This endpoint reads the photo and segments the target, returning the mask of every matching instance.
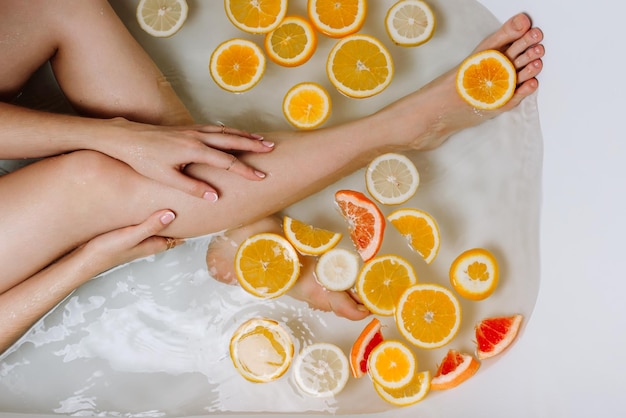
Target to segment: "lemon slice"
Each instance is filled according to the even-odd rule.
[[[420,180],[418,170],[410,159],[404,155],[393,153],[388,153],[375,158],[368,166],[365,173],[366,179],[366,186],[369,193],[380,203],[388,205],[398,205],[406,202],[415,194],[418,188]]]
[[[350,368],[348,359],[344,352],[338,346],[328,343],[317,343],[306,346],[295,360],[293,366],[294,379],[298,387],[307,395],[315,397],[324,397],[336,395],[343,390],[348,381],[350,373]]]
[[[230,343],[230,356],[236,370],[245,378],[253,382],[268,382],[278,379],[288,370],[294,355],[294,345],[291,337],[285,328],[276,321],[265,318],[252,318],[239,326],[232,336]]]
[[[187,18],[188,12],[188,6],[185,0],[141,0],[137,6],[136,17],[141,28],[146,32],[155,37],[170,37],[180,30]]]
[[[317,281],[328,290],[335,291],[343,291],[353,287],[359,272],[360,258],[355,252],[340,248],[334,248],[323,254],[318,260],[315,269],[315,273]]]
[[[393,42],[401,46],[418,46],[430,40],[435,30],[436,20],[434,13],[426,2],[419,0],[400,0],[389,9],[385,19],[385,26],[388,34]]]

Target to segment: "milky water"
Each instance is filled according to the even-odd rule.
[[[205,255],[211,236],[189,240],[180,247],[112,270],[82,286],[34,326],[32,330],[0,358],[0,412],[117,416],[182,416],[227,413],[289,412],[294,413],[351,414],[393,410],[376,395],[368,379],[351,379],[343,392],[335,398],[313,398],[303,395],[295,385],[291,371],[275,382],[264,384],[247,383],[234,369],[227,350],[230,337],[239,324],[254,316],[268,316],[288,326],[298,349],[313,342],[332,342],[347,351],[367,320],[355,323],[310,308],[286,296],[271,301],[259,300],[237,287],[216,282],[207,271]],[[438,150],[420,154],[408,153],[420,170],[421,182],[416,196],[404,207],[417,207],[435,215],[441,230],[441,247],[438,257],[430,266],[409,250],[399,235],[389,226],[380,253],[398,253],[413,263],[420,281],[448,284],[447,271],[452,260],[465,249],[477,246],[489,247],[500,261],[501,281],[495,293],[483,303],[462,301],[463,319],[462,329],[451,345],[433,351],[416,350],[420,369],[432,370],[448,348],[473,351],[472,325],[483,316],[522,313],[529,319],[536,299],[539,283],[538,238],[542,142],[535,99],[531,98],[515,111],[457,135]],[[317,56],[301,68],[287,70],[270,65],[262,82],[250,92],[238,95],[219,91],[205,69],[213,47],[229,37],[244,36],[226,21],[220,1],[190,1],[191,16],[182,31],[171,39],[154,39],[142,33],[133,20],[134,1],[111,1],[132,32],[158,63],[199,120],[224,123],[254,131],[289,128],[280,111],[281,91],[300,81],[318,81],[331,91],[334,108],[329,125],[369,113],[415,89],[459,61],[482,37],[498,26],[494,18],[476,2],[464,0],[430,1],[438,17],[437,35],[427,44],[418,48],[399,48],[389,44],[379,18],[394,1],[370,1],[370,14],[363,32],[375,35],[388,44],[397,67],[393,85],[375,98],[356,101],[332,92],[321,63],[332,42],[321,37]],[[333,208],[333,192],[341,187],[365,191],[362,170],[288,209],[285,213],[320,226],[346,233],[346,223]],[[44,68],[41,79],[26,88],[20,100],[43,108],[62,109],[62,96],[50,89],[50,75]],[[453,401],[460,388],[451,393],[433,393],[410,411],[431,411]],[[399,337],[392,320],[382,317],[385,338]],[[305,1],[290,1],[290,12],[302,11]],[[483,363],[480,373],[488,373],[498,360]],[[351,248],[346,237],[339,246]],[[396,208],[382,207],[386,215]]]

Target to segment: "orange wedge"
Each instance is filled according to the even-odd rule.
[[[521,314],[517,314],[512,316],[487,318],[483,320],[475,326],[475,332],[477,347],[476,353],[479,360],[483,360],[498,355],[511,345],[518,333],[523,318]]]
[[[386,47],[375,37],[362,34],[354,34],[339,40],[331,50],[327,59],[327,74],[329,79],[338,91],[351,98],[367,98],[380,93],[391,83],[394,73],[394,67],[392,57]]]
[[[342,234],[324,229],[315,227],[314,226],[288,216],[284,216],[283,221],[283,231],[287,239],[301,254],[310,255],[319,255],[324,253],[335,247],[342,238]]]
[[[415,404],[424,399],[429,392],[431,379],[429,371],[424,371],[420,372],[416,372],[410,383],[400,389],[386,389],[374,381],[374,388],[381,398],[393,405],[398,406],[407,406]]]
[[[363,25],[366,17],[367,9],[367,5],[366,0],[344,0],[340,1],[332,0],[308,0],[308,14],[312,23],[318,31],[332,38],[340,38],[357,32]]]
[[[442,361],[431,381],[431,389],[436,390],[443,390],[452,388],[457,386],[474,375],[481,365],[472,355],[461,353],[451,348]]]
[[[383,240],[385,225],[385,219],[382,213],[375,203],[373,202],[362,193],[351,190],[340,190],[335,193],[335,200],[339,208],[342,215],[348,223],[351,240],[364,261],[367,261],[373,258],[379,250]]]
[[[377,318],[373,318],[362,331],[357,339],[352,346],[350,354],[350,363],[352,374],[355,378],[359,378],[367,373],[367,362],[371,352],[375,347],[384,340],[381,329],[381,323]]]
[[[467,58],[459,67],[456,78],[456,88],[461,97],[469,104],[478,109],[489,110],[498,108],[506,104],[513,96],[516,86],[517,74],[514,66],[508,58],[500,52],[495,50],[487,50],[475,54]]]
[[[440,234],[438,226],[433,216],[426,212],[418,209],[408,208],[403,208],[393,212],[387,218],[390,222],[401,235],[405,237],[410,247],[423,257],[424,261],[428,264],[432,263],[439,251],[440,245]]]

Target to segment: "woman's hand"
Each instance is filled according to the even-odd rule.
[[[184,242],[185,240],[158,236],[161,231],[175,219],[175,213],[169,210],[162,210],[154,213],[140,224],[121,228],[99,235],[74,251],[82,253],[85,258],[84,265],[91,274],[95,275],[116,266],[144,257],[170,249]]]
[[[204,164],[229,171],[250,180],[261,180],[266,177],[264,173],[240,161],[233,153],[240,152],[248,152],[263,153],[271,151],[275,145],[271,142],[266,141],[259,135],[220,125],[201,125],[178,127],[156,126],[136,123],[120,118],[112,119],[113,124],[123,130],[105,145],[105,153],[124,162],[143,175],[192,195],[212,201],[217,200],[217,192],[211,185],[184,174],[184,168],[191,163]]]

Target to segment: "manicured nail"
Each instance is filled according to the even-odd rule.
[[[205,192],[202,198],[211,202],[216,202],[218,199],[218,195],[214,192]]]
[[[168,211],[160,217],[160,220],[163,225],[167,225],[171,223],[175,218],[175,214],[173,212],[169,211]]]
[[[270,141],[264,141],[266,140],[262,141],[263,145],[267,146],[265,147],[269,147],[271,148],[275,146],[275,143]]]
[[[362,305],[357,305],[357,310],[361,311],[362,312],[367,312],[369,311],[366,306]]]
[[[251,134],[252,137],[259,140],[263,140],[265,138],[262,135],[258,134]]]
[[[266,176],[266,174],[260,171],[256,170],[253,172],[260,178],[265,178]]]

